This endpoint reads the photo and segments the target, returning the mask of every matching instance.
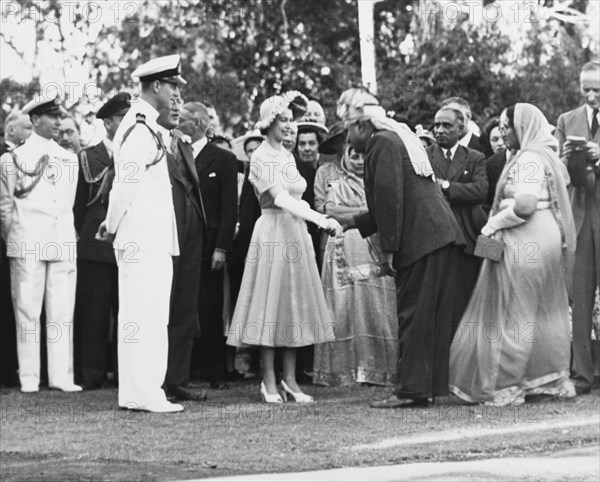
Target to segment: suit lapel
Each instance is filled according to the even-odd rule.
[[[432,148],[432,153],[430,161],[431,161],[432,167],[437,178],[446,179],[447,165],[443,152],[439,145],[435,144]]]
[[[179,142],[178,154],[187,168],[191,174],[195,184],[198,185],[199,181],[198,174],[195,164],[193,156],[193,152],[191,148],[187,148],[182,142]]]
[[[199,153],[197,159],[196,167],[197,167],[199,177],[203,171],[206,170],[212,161],[214,156],[214,151],[208,143]]]
[[[456,151],[453,159],[447,171],[447,180],[457,180],[460,176],[467,163],[467,153],[464,147],[459,145]]]

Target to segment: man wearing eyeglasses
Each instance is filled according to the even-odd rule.
[[[577,232],[577,244],[573,278],[572,298],[573,302],[573,336],[571,373],[577,393],[588,393],[594,383],[595,372],[598,373],[598,360],[593,361],[591,335],[595,293],[600,284],[600,133],[599,125],[600,117],[600,62],[595,61],[584,64],[580,76],[580,91],[584,100],[583,105],[559,117],[555,134],[560,144],[561,159],[566,165],[571,178],[570,196]]]

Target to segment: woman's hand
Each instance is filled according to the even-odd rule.
[[[331,236],[343,235],[343,228],[337,220],[333,218],[323,217],[322,221],[319,223],[319,227],[329,234]]]

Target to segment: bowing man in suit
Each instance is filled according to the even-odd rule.
[[[455,301],[456,313],[460,319],[475,286],[482,260],[473,254],[477,238],[488,219],[483,206],[488,192],[488,180],[486,172],[486,164],[483,153],[463,146],[458,142],[464,123],[464,118],[460,110],[446,107],[439,110],[435,115],[434,132],[437,144],[426,149],[438,183],[453,212],[466,240],[467,245],[461,257],[458,290],[460,294]]]
[[[571,179],[570,196],[577,233],[577,243],[572,292],[573,306],[573,348],[571,373],[577,393],[588,393],[594,381],[594,365],[592,355],[591,333],[595,291],[600,285],[600,131],[599,127],[600,91],[600,62],[595,61],[584,64],[580,76],[580,88],[585,104],[560,116],[558,120],[555,135],[559,142],[561,150],[561,158],[566,165]],[[586,139],[587,143],[580,147],[569,141],[567,136],[577,136]]]
[[[346,229],[357,227],[364,238],[379,231],[383,255],[382,264],[385,273],[396,277],[400,351],[398,366],[398,382],[391,397],[371,404],[372,408],[401,408],[427,405],[431,397],[448,394],[449,352],[453,334],[452,327],[458,323],[453,308],[456,285],[461,281],[457,278],[456,267],[464,242],[463,234],[449,206],[433,178],[433,170],[419,138],[406,126],[386,117],[384,110],[373,96],[359,89],[351,89],[342,94],[337,110],[345,122],[350,142],[357,152],[364,153],[364,186],[369,212],[358,216],[334,215]]]
[[[168,331],[169,337],[169,352],[165,385],[168,396],[181,400],[205,401],[205,394],[192,392],[186,387],[189,381],[193,343],[198,327],[198,316],[197,309],[201,269],[201,263],[205,214],[194,157],[191,137],[174,128],[180,126],[186,129],[190,122],[190,110],[182,110],[177,118],[161,115],[157,121],[161,125],[171,131],[173,137],[167,153],[167,163],[171,181],[179,244],[180,255],[173,258],[173,279]]]
[[[106,220],[100,225],[98,237],[114,243],[119,275],[118,355],[119,375],[119,407],[160,413],[181,412],[184,406],[168,402],[162,387],[167,370],[168,350],[168,327],[173,269],[172,257],[180,255],[171,184],[166,157],[167,147],[171,141],[171,132],[157,123],[159,116],[172,116],[178,121],[179,85],[186,83],[180,75],[179,54],[152,59],[140,66],[131,75],[141,82],[141,95],[123,119],[115,135],[114,142],[115,177],[110,197]]]
[[[206,217],[206,223],[202,251],[202,262],[198,306],[201,336],[194,353],[194,365],[201,364],[204,374],[214,389],[226,388],[226,348],[223,321],[224,289],[224,272],[227,256],[231,251],[237,219],[237,160],[234,154],[215,145],[207,142],[206,133],[211,121],[208,109],[200,102],[191,102],[183,105],[183,115],[194,120],[189,123],[182,123],[182,131],[191,137],[196,169],[203,198]]]
[[[479,151],[479,152],[483,153],[486,158],[491,156],[493,153],[489,147],[476,135],[469,129],[469,124],[472,120],[472,112],[469,103],[464,99],[460,97],[451,97],[444,100],[440,107],[449,107],[461,111],[463,115],[464,120],[460,135],[459,142],[462,146]]]
[[[118,311],[118,272],[114,251],[111,245],[95,238],[101,222],[106,218],[109,196],[115,173],[113,153],[113,139],[121,122],[131,105],[131,95],[124,92],[116,95],[108,101],[98,110],[96,117],[103,120],[107,135],[100,143],[82,150],[79,155],[79,173],[74,208],[75,227],[79,237],[77,245],[78,266],[77,329],[79,333],[79,359],[81,382],[85,389],[100,388],[105,381],[108,369],[109,354],[107,350],[111,316],[116,320]],[[116,326],[112,331],[116,334]]]

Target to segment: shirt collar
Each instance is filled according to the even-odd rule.
[[[453,159],[460,144],[460,142],[457,142],[452,148],[448,149],[446,148],[442,148],[443,153],[445,158],[447,157],[447,152],[450,151],[452,159]]]
[[[459,144],[464,146],[467,147],[471,140],[473,133],[470,131],[469,131],[459,140]]]
[[[192,144],[192,148],[194,157],[195,159],[197,156],[207,144],[209,142],[208,141],[206,137],[202,137],[202,138],[196,141]]]

